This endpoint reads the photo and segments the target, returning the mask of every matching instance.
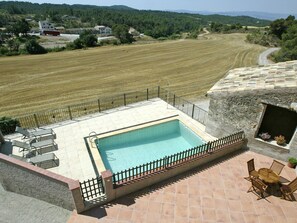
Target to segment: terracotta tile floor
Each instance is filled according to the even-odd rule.
[[[101,207],[95,208],[86,212],[82,215],[73,214],[69,222],[158,222],[215,222],[264,223],[297,222],[297,201],[292,202],[284,200],[279,197],[269,196],[265,199],[257,200],[257,196],[251,192],[247,193],[251,183],[244,179],[247,174],[247,168],[246,163],[249,159],[254,158],[256,169],[263,167],[269,167],[274,159],[249,151],[242,153],[226,158],[199,169],[199,168],[192,171],[132,194]],[[296,178],[296,171],[285,166],[281,175],[289,180]]]

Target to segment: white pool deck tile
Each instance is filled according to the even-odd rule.
[[[173,107],[169,105],[164,101],[160,99],[150,99],[152,100],[136,103],[128,106],[106,111],[106,112],[94,114],[73,120],[59,123],[46,127],[51,128],[56,132],[57,137],[55,141],[58,145],[58,150],[54,151],[54,152],[59,159],[59,165],[60,166],[48,169],[48,170],[79,181],[83,181],[95,177],[96,175],[84,138],[89,136],[90,133],[94,131],[99,134],[144,123],[177,115],[190,127],[198,132],[201,137],[208,141],[216,139],[205,133],[205,126]],[[21,134],[15,134],[8,137],[11,139],[21,139]],[[13,148],[13,154],[17,155],[21,155],[18,148]],[[98,169],[99,174],[102,170]]]

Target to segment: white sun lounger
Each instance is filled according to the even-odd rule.
[[[11,154],[9,156],[22,161],[35,165],[37,165],[37,166],[45,162],[53,161],[58,167],[58,160],[57,156],[53,153],[46,153],[48,154],[39,155],[29,158],[27,158]]]
[[[40,149],[45,147],[49,147],[52,146],[57,149],[57,145],[54,141],[53,139],[47,139],[49,140],[40,141],[32,143],[31,144],[26,142],[22,142],[17,140],[13,140],[12,143],[13,146],[16,146],[22,149],[19,151],[22,152],[26,150],[31,152],[32,149],[36,149],[34,150]]]
[[[38,165],[48,161],[52,161],[57,165],[58,165],[57,160],[58,159],[54,153],[48,153],[46,154],[38,155],[31,158],[29,158],[28,157],[27,162],[34,164],[32,165]]]
[[[26,129],[24,129],[20,127],[17,126],[15,131],[22,134],[24,137],[25,138],[41,138],[46,137],[48,139],[56,139],[56,133],[52,130],[54,129],[40,129],[30,132]]]

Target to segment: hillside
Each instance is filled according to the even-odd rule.
[[[103,7],[87,5],[68,5],[64,4],[60,5],[56,4],[35,4],[27,2],[22,2],[2,1],[0,4],[0,27],[8,25],[19,17],[29,18],[30,20],[35,21],[35,25],[32,21],[33,26],[37,26],[37,21],[40,20],[49,19],[58,26],[63,26],[67,28],[93,27],[99,24],[109,26],[111,27],[117,24],[125,24],[134,28],[140,32],[156,38],[170,35],[182,32],[190,32],[194,30],[198,30],[209,25],[212,22],[219,22],[223,24],[237,24],[239,23],[244,26],[265,26],[269,24],[269,20],[262,20],[245,16],[237,16],[205,15],[159,11],[141,10],[137,10],[124,6],[119,6]]]

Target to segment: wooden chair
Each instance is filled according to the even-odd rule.
[[[295,200],[295,198],[293,194],[297,189],[297,177],[287,185],[283,185],[280,189],[282,193],[283,198],[286,199],[293,200],[291,201]]]
[[[252,177],[257,178],[258,176],[258,172],[255,170],[254,159],[252,159],[248,161],[247,164],[249,176],[247,177],[245,177],[245,179],[251,181],[251,179]]]
[[[276,173],[277,175],[281,175],[280,174],[285,165],[275,160],[273,160],[273,162],[270,168],[270,169]]]
[[[252,177],[251,179],[250,177],[252,185],[251,186],[247,192],[253,192],[260,198],[256,199],[258,200],[262,198],[266,198],[265,197],[264,195],[268,187],[267,185],[258,178],[256,178]]]

